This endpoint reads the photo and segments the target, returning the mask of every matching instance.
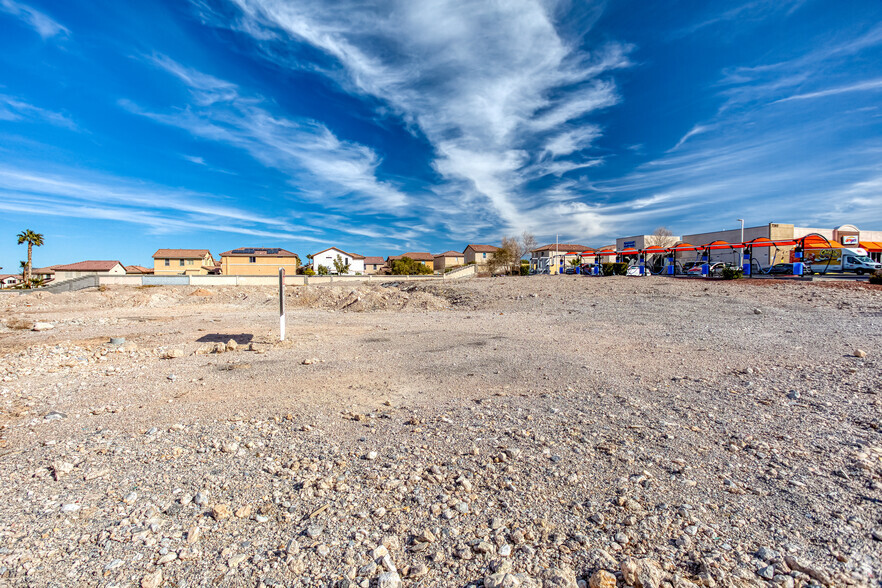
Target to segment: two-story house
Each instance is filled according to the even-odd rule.
[[[159,249],[153,254],[154,266],[153,271],[154,275],[206,275],[214,268],[215,262],[209,250],[205,249]]]
[[[299,256],[295,253],[279,248],[240,248],[221,253],[221,275],[258,276],[277,275],[280,267],[285,269],[286,275],[295,275],[300,263]]]

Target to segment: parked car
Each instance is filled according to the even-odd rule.
[[[717,262],[709,265],[709,275],[717,275],[721,274],[723,269],[730,266],[731,264],[721,262]],[[702,275],[702,264],[703,263],[699,262],[685,272],[688,275]]]
[[[768,272],[771,275],[793,275],[794,271],[793,269],[794,263],[778,263],[771,267]],[[815,275],[811,265],[806,263],[803,270],[804,275]]]

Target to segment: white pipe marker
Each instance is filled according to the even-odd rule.
[[[285,329],[286,325],[285,310],[285,296],[284,285],[285,271],[281,266],[279,269],[279,289],[280,311],[280,341],[285,341]]]

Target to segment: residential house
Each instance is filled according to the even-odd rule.
[[[21,276],[12,274],[4,274],[0,276],[0,288],[8,288],[17,285],[22,282]]]
[[[125,267],[127,275],[153,275],[155,270],[151,268],[146,267],[137,265],[131,265]]]
[[[466,264],[474,263],[481,269],[485,269],[488,262],[499,248],[491,245],[475,244],[469,244],[463,252],[464,260]]]
[[[126,275],[126,270],[124,265],[120,262],[116,260],[88,260],[71,264],[52,266],[55,272],[55,281],[60,282],[91,275],[104,276],[122,276]]]
[[[552,243],[535,249],[531,251],[530,269],[531,273],[550,274],[554,275],[565,272],[565,270],[570,264],[572,259],[577,259],[581,261],[581,253],[593,249],[584,245],[572,244],[560,244]]]
[[[47,266],[49,267],[34,268],[31,273],[33,278],[42,280],[44,285],[47,283],[52,281],[55,277],[55,273],[54,266]]]
[[[387,258],[387,263],[391,269],[392,265],[392,262],[400,259],[404,257],[407,257],[415,261],[422,263],[434,271],[434,255],[427,252],[409,252]]]
[[[364,262],[365,274],[372,275],[383,273],[385,267],[386,267],[384,258],[377,256],[365,256]]]
[[[210,252],[206,249],[159,249],[153,255],[154,264],[153,273],[157,275],[206,275],[214,268],[215,262]]]
[[[434,269],[441,272],[454,267],[461,266],[465,264],[463,253],[455,251],[448,251],[434,256]]]
[[[313,270],[317,275],[319,266],[324,266],[332,274],[338,274],[334,262],[339,258],[342,263],[348,266],[348,271],[342,275],[360,275],[365,273],[365,256],[347,252],[335,247],[331,247],[312,255],[312,261]]]
[[[300,263],[299,256],[295,253],[279,248],[238,248],[220,254],[221,258],[221,275],[258,276],[277,275],[280,267],[285,269],[286,274],[295,276]]]

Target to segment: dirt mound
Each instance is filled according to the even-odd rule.
[[[398,311],[405,310],[443,310],[451,308],[447,299],[434,293],[396,283],[386,285],[330,286],[305,286],[294,289],[287,297],[288,304],[293,307],[302,307],[353,312],[379,311],[388,310]]]
[[[212,291],[202,288],[198,288],[189,294],[190,296],[201,297],[211,297],[215,295]]]

